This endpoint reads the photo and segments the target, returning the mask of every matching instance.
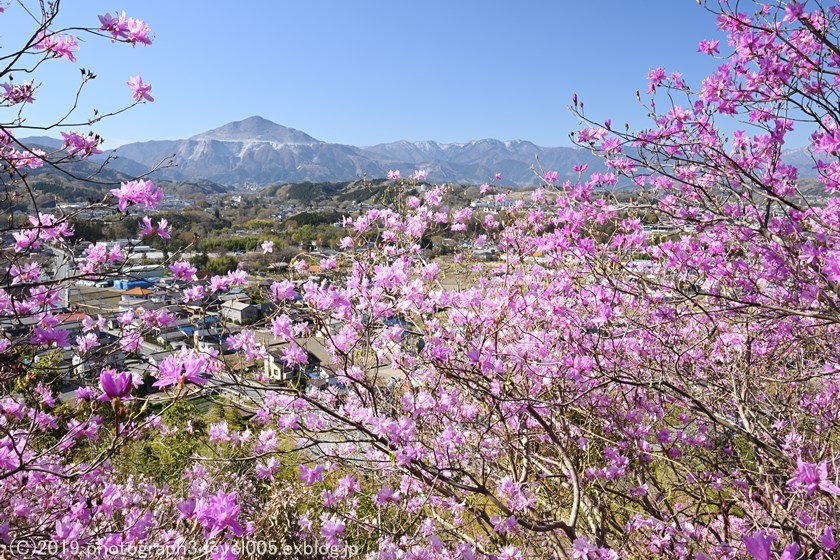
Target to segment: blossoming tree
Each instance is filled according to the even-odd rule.
[[[338,389],[269,400],[261,417],[312,444],[323,459],[300,469],[303,483],[319,490],[323,506],[338,513],[321,518],[321,532],[335,538],[364,534],[376,539],[383,557],[409,554],[448,557],[492,553],[503,559],[523,556],[726,558],[828,558],[835,552],[838,485],[837,415],[838,203],[830,196],[817,203],[801,191],[805,182],[782,156],[785,137],[797,126],[813,134],[809,151],[826,194],[834,194],[838,184],[837,118],[838,8],[792,2],[753,5],[754,13],[738,13],[725,2],[712,11],[729,41],[726,55],[717,40],[702,41],[698,50],[721,57],[723,64],[694,91],[678,74],[656,69],[649,74],[650,127],[636,133],[589,121],[576,98],[572,107],[587,124],[576,140],[603,155],[611,171],[591,173],[575,184],[556,185],[557,173],[545,172],[546,190],[534,193],[532,208],[481,216],[479,243],[493,241],[505,259],[500,265],[462,262],[456,289],[442,279],[454,273],[425,258],[419,240],[431,230],[476,227],[472,211],[441,207],[441,188],[405,200],[400,211],[383,209],[349,220],[348,253],[331,265],[346,272],[343,284],[304,284],[301,293],[332,356],[331,371],[341,382]],[[618,206],[600,193],[624,177],[640,189],[632,205]],[[275,335],[290,340],[305,328],[281,314],[272,324]],[[640,212],[649,213],[678,233],[661,238],[646,232]],[[338,464],[365,474],[329,482],[322,476]],[[363,508],[359,480],[372,482],[372,508]],[[317,532],[317,524],[304,514],[300,529]],[[290,350],[285,357],[292,364],[306,357]],[[335,514],[345,522],[337,532]],[[346,435],[335,443],[335,429]]]
[[[575,141],[603,155],[609,171],[580,174],[580,181],[558,184],[556,169],[543,172],[546,187],[496,213],[444,206],[445,186],[409,194],[398,171],[391,172],[394,205],[347,218],[341,254],[320,262],[328,280],[308,280],[309,263],[302,258],[268,289],[277,311],[266,324],[227,333],[226,347],[246,360],[268,359],[265,330],[280,349],[277,359],[288,371],[316,376],[318,383],[269,384],[263,376],[233,372],[216,350],[186,347],[147,367],[148,381],[104,364],[71,405],[59,405],[50,384],[47,351],[67,348],[85,358],[102,345],[101,332],[118,333],[105,351],[139,355],[145,332],[171,323],[179,306],[129,312],[107,321],[88,318],[72,341],[54,311],[60,288],[78,278],[43,279],[35,255],[73,239],[66,217],[39,213],[14,223],[0,300],[5,329],[0,376],[0,541],[21,555],[22,544],[72,559],[140,546],[147,556],[273,557],[277,550],[245,547],[247,542],[314,542],[375,558],[553,558],[818,559],[837,555],[838,488],[840,207],[835,197],[840,179],[837,82],[840,5],[790,2],[751,4],[752,13],[740,13],[724,2],[708,6],[728,40],[703,40],[698,50],[721,59],[720,68],[694,89],[677,73],[652,69],[646,98],[651,125],[637,132],[589,119],[577,98],[571,106],[585,123]],[[21,146],[13,132],[17,120],[2,127],[4,170],[14,185],[26,184],[25,166],[54,165],[96,153],[97,137],[67,133],[63,150],[49,155]],[[55,14],[48,9],[31,41],[7,61],[4,79],[28,56],[41,63],[75,58],[75,39],[51,28]],[[187,305],[208,305],[248,280],[241,270],[197,284],[195,268],[183,260],[167,266]],[[783,157],[785,138],[796,128],[812,134],[809,149],[824,197],[802,192],[806,182]],[[186,394],[210,388],[226,395],[224,403],[238,413],[203,427],[177,406]],[[166,483],[131,462],[146,442],[170,448],[189,440],[191,445],[165,464],[178,472]],[[142,178],[111,190],[115,211],[156,206],[162,193]],[[475,244],[450,262],[430,259],[422,239],[437,232],[466,232]],[[131,43],[148,43],[145,23],[107,14],[88,32]],[[79,277],[108,274],[126,259],[123,250],[93,244],[78,265]],[[32,101],[33,84],[4,84],[3,109]],[[135,102],[151,101],[150,87],[138,76],[129,81]],[[635,186],[632,201],[620,204],[609,194],[620,181]],[[477,262],[472,248],[496,247],[499,261]],[[167,225],[146,217],[140,234],[167,234]],[[163,406],[143,393],[152,387],[165,392]],[[312,346],[317,341],[327,352],[316,365]]]
[[[73,163],[100,154],[101,137],[80,130],[152,98],[151,87],[138,75],[127,80],[133,100],[121,108],[80,119],[77,102],[94,74],[84,69],[77,91],[70,95],[66,115],[53,123],[34,122],[27,111],[42,89],[62,86],[39,82],[42,66],[76,62],[79,34],[135,45],[150,45],[150,29],[143,21],[120,14],[99,16],[99,23],[89,27],[59,28],[59,2],[45,3],[0,5],[0,11],[20,10],[35,23],[33,31],[17,49],[5,50],[0,58],[0,166],[3,188],[0,202],[10,218],[3,228],[2,275],[0,282],[0,391],[0,546],[3,554],[16,558],[51,557],[77,558],[108,555],[110,546],[154,544],[153,553],[166,557],[165,545],[181,545],[191,532],[173,529],[178,512],[173,497],[147,477],[114,467],[113,458],[129,443],[160,423],[160,416],[148,413],[148,404],[135,402],[131,395],[143,381],[106,365],[113,354],[137,351],[145,332],[173,320],[169,310],[145,313],[136,323],[122,316],[114,338],[105,337],[105,319],[85,316],[74,338],[65,321],[73,316],[62,312],[62,291],[80,280],[106,278],[118,272],[129,255],[121,246],[90,245],[78,263],[74,262],[73,213],[42,213],[29,173],[43,167],[106,188],[110,185],[96,173],[80,177]],[[235,495],[211,488],[212,480],[193,469],[201,495],[192,509],[202,520],[192,533],[215,544],[214,558],[230,557],[230,547],[222,541],[242,535]],[[116,213],[138,205],[153,209],[163,194],[151,181],[140,179],[114,186],[103,200],[90,203],[93,209],[113,208]],[[68,354],[93,368],[92,378],[81,374],[74,404],[60,404],[56,390],[62,372],[57,366]],[[22,136],[45,130],[62,132],[63,146],[50,151],[25,144]],[[168,235],[165,221],[154,227],[147,222],[140,234]],[[61,261],[53,275],[46,267],[51,259],[50,255]],[[100,160],[93,168],[108,164]]]

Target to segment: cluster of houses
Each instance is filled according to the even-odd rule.
[[[302,378],[310,385],[319,386],[336,383],[319,365],[330,356],[318,341],[301,342],[310,356],[305,369],[289,368],[280,358],[283,346],[268,332],[255,325],[276,312],[275,304],[264,299],[270,281],[257,282],[253,291],[235,288],[217,297],[190,305],[184,303],[183,287],[164,275],[163,265],[130,265],[124,266],[119,277],[93,282],[74,282],[62,292],[62,307],[53,309],[60,330],[66,331],[67,346],[45,350],[32,358],[29,363],[61,380],[61,397],[66,400],[74,400],[77,386],[97,384],[101,370],[107,367],[130,372],[145,383],[137,392],[154,393],[152,374],[155,366],[174,353],[188,347],[201,351],[215,350],[227,364],[228,370],[247,375],[259,373],[274,382],[285,382]],[[245,360],[228,347],[227,338],[252,325],[267,349],[265,359]],[[29,336],[39,318],[33,317],[0,317],[0,332],[15,339]],[[175,319],[168,326],[151,329],[141,327],[141,311],[167,309]],[[144,337],[136,349],[126,350],[119,342],[126,329],[141,331]],[[56,253],[54,268],[67,267],[65,255]],[[81,353],[75,341],[82,336],[87,337],[86,349]],[[194,284],[209,284],[209,274],[200,274]],[[71,268],[62,272],[62,279],[71,277],[77,272]],[[166,395],[153,395],[162,399]]]

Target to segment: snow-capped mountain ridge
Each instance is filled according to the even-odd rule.
[[[117,150],[118,155],[151,167],[170,159],[174,165],[156,172],[157,177],[178,180],[202,178],[231,186],[250,184],[268,185],[284,182],[351,180],[364,177],[373,178],[385,177],[390,169],[401,169],[405,176],[417,169],[427,170],[429,181],[475,183],[490,181],[497,173],[502,173],[506,184],[517,186],[536,184],[539,176],[532,168],[538,164],[572,178],[571,165],[582,162],[600,165],[587,151],[571,148],[545,148],[520,140],[503,142],[495,139],[485,139],[461,143],[441,143],[431,140],[411,142],[405,140],[368,147],[358,147],[321,141],[299,130],[283,126],[255,115],[241,121],[232,122],[182,140],[144,142],[124,145]]]
[[[135,175],[170,161],[174,165],[158,170],[153,177],[178,181],[207,180],[232,187],[244,185],[266,185],[297,182],[345,181],[363,178],[384,178],[390,170],[399,169],[405,177],[417,169],[426,170],[429,181],[439,183],[467,183],[478,184],[492,181],[496,173],[501,173],[503,184],[513,186],[538,185],[545,170],[556,171],[560,180],[578,180],[572,166],[588,163],[590,171],[605,171],[603,161],[586,150],[567,147],[542,147],[525,140],[502,141],[490,138],[460,143],[440,143],[433,140],[411,141],[404,140],[364,147],[324,142],[298,130],[280,125],[260,117],[250,117],[180,140],[160,140],[128,144],[117,149],[118,159],[109,164],[112,169]],[[790,150],[785,157],[800,170],[800,177],[814,177],[813,163],[807,150]],[[62,141],[47,139],[54,144],[59,147]]]

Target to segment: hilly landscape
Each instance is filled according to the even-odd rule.
[[[524,186],[538,184],[532,165],[568,173],[569,178],[573,177],[571,165],[582,162],[600,166],[600,161],[586,151],[575,148],[544,148],[525,141],[505,142],[489,139],[457,144],[443,144],[432,141],[416,142],[401,141],[366,147],[359,147],[322,141],[297,130],[255,116],[219,127],[183,140],[140,142],[122,146],[115,151],[122,158],[138,162],[149,167],[171,160],[174,165],[156,173],[162,178],[185,180],[202,178],[233,187],[253,186],[260,187],[278,183],[340,181],[385,177],[390,169],[400,169],[405,176],[417,169],[425,169],[431,182],[481,183],[489,180],[498,172],[502,173],[506,184]]]
[[[574,164],[588,163],[591,171],[605,170],[602,161],[583,149],[568,147],[543,147],[524,140],[508,141],[485,139],[462,143],[441,143],[433,141],[399,141],[363,147],[325,142],[298,130],[280,125],[257,115],[179,140],[157,140],[124,145],[113,151],[75,164],[71,168],[77,177],[95,177],[104,186],[84,185],[68,176],[52,177],[50,169],[37,170],[37,184],[61,198],[91,198],[118,182],[157,168],[151,175],[155,180],[164,181],[171,191],[186,195],[246,189],[255,190],[281,184],[346,182],[384,178],[391,169],[399,169],[405,177],[417,169],[426,170],[429,182],[444,183],[477,184],[489,181],[499,172],[504,185],[524,187],[540,184],[541,170],[557,171],[560,180],[575,179]],[[787,160],[798,167],[802,178],[814,177],[813,165],[806,150],[791,150]],[[61,148],[61,141],[46,136],[25,139],[29,144],[51,149]]]
[[[57,201],[68,202],[100,201],[122,182],[147,174],[151,167],[112,152],[95,155],[83,160],[70,161],[63,163],[61,173],[50,165],[28,170],[26,183],[33,194],[38,205],[45,208],[53,206]],[[199,177],[188,179],[164,179],[153,173],[157,177],[156,182],[167,194],[185,198],[201,195],[218,194],[228,192],[229,187]],[[61,149],[62,141],[45,136],[22,139],[28,146],[42,150],[48,153]]]

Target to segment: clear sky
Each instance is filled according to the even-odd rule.
[[[693,86],[718,63],[696,51],[699,39],[718,37],[713,17],[693,0],[544,0],[540,1],[464,0],[385,1],[375,0],[251,0],[227,1],[169,0],[63,1],[60,25],[98,25],[97,14],[119,9],[148,22],[156,39],[152,46],[135,48],[87,38],[76,55],[79,62],[55,61],[39,78],[43,88],[28,114],[33,124],[61,111],[82,66],[99,75],[85,94],[80,115],[84,121],[92,108],[114,109],[131,100],[126,80],[137,73],[153,86],[155,100],[95,126],[110,148],[129,141],[182,138],[256,114],[326,141],[362,145],[406,139],[456,142],[491,137],[504,140],[525,139],[546,146],[569,145],[568,135],[578,124],[567,109],[574,91],[585,102],[588,115],[645,124],[634,93],[646,87],[645,73],[657,65],[682,72]],[[25,24],[15,0],[0,16],[0,53],[9,53]]]

